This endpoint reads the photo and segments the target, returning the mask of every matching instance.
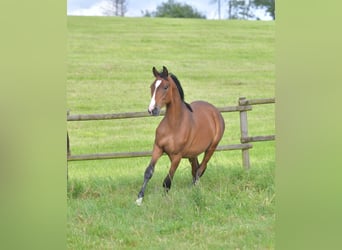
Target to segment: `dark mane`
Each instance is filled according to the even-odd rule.
[[[180,83],[178,79],[174,74],[170,73],[170,77],[172,78],[176,85],[181,97],[181,99],[184,103],[184,92]]]
[[[170,76],[175,83],[179,92],[181,99],[186,105],[188,109],[192,112],[193,112],[192,108],[191,108],[190,104],[186,103],[184,100],[184,92],[180,83],[178,79],[174,74],[170,73]]]

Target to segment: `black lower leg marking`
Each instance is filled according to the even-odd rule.
[[[154,167],[151,163],[146,169],[144,175],[144,180],[150,180],[152,178],[154,171]]]
[[[140,191],[138,195],[138,198],[140,198],[144,197],[145,188],[146,188],[148,181],[152,178],[154,171],[154,166],[153,164],[149,164],[149,165],[146,169],[144,175],[144,182]]]
[[[167,192],[170,190],[172,181],[171,180],[170,176],[168,174],[164,180],[163,185],[163,186]]]

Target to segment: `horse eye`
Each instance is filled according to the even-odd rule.
[[[169,87],[169,85],[165,85],[164,88],[164,90],[167,90]]]

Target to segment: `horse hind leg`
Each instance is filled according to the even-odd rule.
[[[191,163],[192,168],[193,184],[197,184],[196,183],[198,180],[198,178],[196,178],[196,174],[199,167],[198,157],[193,157],[195,158],[189,158],[189,162]]]
[[[207,167],[207,164],[210,159],[215,151],[217,144],[213,145],[211,145],[205,152],[203,159],[198,169],[197,168],[196,177],[196,181],[200,180],[199,179],[204,173]]]
[[[222,138],[225,128],[225,124],[222,116],[219,112],[218,120],[220,121],[217,123],[216,130],[216,134],[214,139],[212,143],[205,152],[203,159],[196,173],[196,178],[199,179],[204,173],[206,169],[208,161],[209,161],[216,149],[219,143]]]

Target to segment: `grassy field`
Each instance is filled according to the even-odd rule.
[[[162,182],[168,171],[169,163],[166,157],[161,158],[146,191],[143,206],[137,207],[134,202],[143,180],[143,174],[150,158],[142,158],[73,162],[69,162],[67,243],[69,249],[274,249],[275,195],[274,189],[275,151],[275,142],[254,143],[251,153],[251,170],[247,172],[241,167],[241,151],[216,152],[210,161],[207,170],[198,186],[193,187],[190,166],[187,160],[182,161],[175,175],[171,191],[165,196],[162,187]],[[188,102],[201,99],[220,107],[236,105],[239,97],[244,96],[250,99],[274,97],[275,78],[274,51],[274,22],[228,21],[168,19],[90,17],[68,17],[68,59],[67,106],[71,114],[104,113],[146,111],[150,100],[149,86],[153,80],[152,67],[160,68],[164,65],[180,79]],[[154,131],[162,117],[151,117],[125,120],[71,122],[67,125],[73,154],[151,150],[154,137]],[[255,106],[248,116],[250,136],[274,134],[274,105]],[[221,144],[239,144],[239,113],[225,113],[226,131]]]

